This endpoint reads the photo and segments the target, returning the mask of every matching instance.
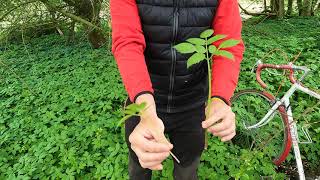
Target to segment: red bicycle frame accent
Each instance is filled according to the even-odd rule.
[[[288,128],[285,128],[285,133],[287,134],[287,138],[289,138],[285,140],[286,144],[285,144],[283,152],[278,159],[273,159],[273,163],[277,166],[280,166],[281,163],[284,162],[288,155],[289,155],[292,145],[291,133],[289,132],[288,133],[288,129],[290,131],[288,117],[284,106],[282,104],[278,109],[284,121],[285,125]],[[271,94],[265,91],[263,91],[263,94],[269,98],[269,99],[274,100],[275,100],[275,97]]]
[[[277,69],[289,70],[290,71],[289,76],[288,74],[290,80],[293,85],[296,81],[294,77],[294,69],[291,64],[287,65],[281,65],[265,64],[259,64],[257,68],[256,74],[256,78],[258,82],[261,86],[261,87],[266,88],[267,86],[261,79],[261,71],[266,68]]]

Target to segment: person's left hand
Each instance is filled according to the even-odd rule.
[[[235,115],[232,111],[230,106],[229,106],[221,100],[217,99],[213,99],[211,102],[210,109],[210,113],[206,120],[202,122],[202,127],[206,129],[209,132],[216,136],[220,137],[222,142],[228,141],[232,139],[236,134]],[[206,113],[208,109],[206,107]]]

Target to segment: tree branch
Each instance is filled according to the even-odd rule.
[[[238,4],[240,8],[245,14],[253,16],[265,15],[269,16],[276,15],[276,13],[273,13],[264,11],[256,13],[250,12],[249,12],[244,8],[239,4],[241,3],[238,3]]]
[[[28,1],[20,4],[14,7],[9,10],[3,15],[1,16],[0,21],[0,22],[4,20],[3,19],[7,16],[12,12],[17,9],[25,5],[39,1],[37,0],[30,0],[32,1]]]
[[[72,19],[75,21],[79,22],[88,26],[94,29],[100,30],[100,31],[104,32],[105,30],[82,18],[73,14],[67,12],[61,9],[57,8],[57,7],[50,3],[46,0],[40,0],[41,2],[45,4],[52,9],[62,14],[63,15]]]

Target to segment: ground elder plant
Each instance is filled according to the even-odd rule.
[[[200,38],[190,38],[183,42],[173,47],[180,53],[185,54],[194,53],[187,61],[187,68],[189,68],[193,65],[205,60],[207,62],[208,70],[208,79],[209,89],[208,93],[206,117],[209,117],[210,111],[210,105],[212,100],[211,97],[211,72],[212,58],[215,56],[222,56],[234,61],[234,57],[232,53],[224,49],[232,47],[236,45],[240,42],[239,40],[231,39],[226,40],[222,41],[218,47],[213,44],[214,42],[225,39],[228,36],[219,34],[213,36],[214,31],[211,29],[207,29],[200,34]],[[206,146],[207,148],[207,141]]]
[[[183,42],[174,46],[175,49],[180,53],[185,54],[194,53],[187,61],[187,68],[189,68],[193,65],[205,60],[206,60],[208,68],[208,79],[209,87],[207,105],[206,117],[208,117],[210,113],[211,95],[211,70],[212,58],[215,56],[222,56],[227,58],[231,60],[235,60],[233,54],[228,51],[223,49],[232,47],[236,45],[240,42],[239,40],[229,39],[221,42],[219,46],[217,47],[213,44],[214,42],[225,39],[227,35],[221,35],[221,34],[213,36],[214,31],[211,29],[207,29],[200,34],[200,38],[190,38]],[[133,103],[125,108],[124,112],[125,116],[119,121],[119,125],[132,116],[137,116],[141,115],[141,113],[145,108],[145,103],[141,104],[137,104]],[[207,142],[206,145],[207,148]]]
[[[126,114],[125,115],[119,122],[117,126],[118,126],[118,127],[128,119],[133,116],[141,116],[142,113],[145,109],[146,111],[146,103],[144,102],[140,103],[142,104],[133,103],[125,107],[124,111],[122,111]]]
[[[137,116],[140,117],[144,111],[146,111],[148,107],[150,107],[151,106],[146,107],[146,102],[143,102],[139,104],[135,103],[133,103],[125,107],[124,111],[125,115],[119,122],[118,125],[118,127],[124,122],[128,119],[133,116]],[[180,163],[179,159],[170,151],[171,156],[179,163]]]
[[[206,60],[208,68],[208,79],[209,87],[207,105],[206,117],[208,117],[210,113],[211,95],[211,70],[212,58],[215,56],[222,56],[227,58],[231,60],[235,60],[233,54],[228,51],[223,49],[232,47],[236,45],[240,42],[239,40],[229,39],[221,42],[219,46],[217,47],[213,44],[214,42],[225,39],[227,35],[221,35],[221,34],[213,36],[214,31],[211,29],[207,29],[200,34],[200,38],[190,38],[183,42],[174,46],[175,49],[180,53],[185,54],[194,53],[187,61],[187,68],[189,68],[193,65],[205,60]],[[124,109],[125,116],[119,121],[118,126],[126,120],[132,116],[140,116],[142,111],[144,110],[146,105],[145,103],[139,104],[133,103]],[[206,148],[207,146],[207,140],[206,141]],[[207,135],[206,138],[207,139]]]
[[[0,45],[0,180],[5,179],[104,179],[117,180],[128,179],[128,149],[123,136],[124,128],[115,128],[118,122],[123,116],[123,105],[127,97],[116,63],[109,49],[104,48],[92,50],[89,44],[77,35],[75,43],[67,45],[63,36],[53,34],[48,36],[27,40],[25,45],[20,42],[10,42]],[[247,47],[242,63],[237,90],[252,88],[260,88],[255,79],[255,73],[251,72],[253,64],[275,48],[280,48],[288,53],[289,59],[293,59],[298,52],[302,51],[301,55],[295,63],[299,65],[306,65],[311,68],[313,73],[305,79],[304,84],[308,87],[320,88],[320,79],[319,16],[310,18],[293,18],[282,20],[273,20],[269,19],[257,24],[249,21],[244,22],[242,38]],[[210,138],[208,149],[202,153],[200,165],[198,171],[199,179],[217,180],[242,179],[274,179],[295,179],[286,171],[294,168],[295,160],[292,155],[287,160],[279,171],[267,157],[258,153],[251,153],[235,144],[225,143],[216,138]],[[313,113],[306,114],[301,120],[308,120],[311,126],[309,130],[314,143],[301,146],[301,153],[306,169],[306,174],[314,180],[320,175],[320,124],[316,123],[320,118],[320,107],[316,106]],[[292,106],[296,117],[304,113],[307,108],[316,105],[317,101],[302,94],[297,93],[295,97],[296,103],[292,100]],[[153,180],[172,179],[173,163],[169,157],[163,164],[164,170],[153,172]],[[269,85],[270,92],[275,94],[278,89],[278,85],[282,80],[282,76],[274,76],[265,80]],[[279,63],[283,58],[275,54],[263,62]],[[282,90],[290,88],[286,82]]]

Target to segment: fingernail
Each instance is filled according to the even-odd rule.
[[[169,144],[169,148],[172,149],[173,147],[173,145],[171,144]]]

